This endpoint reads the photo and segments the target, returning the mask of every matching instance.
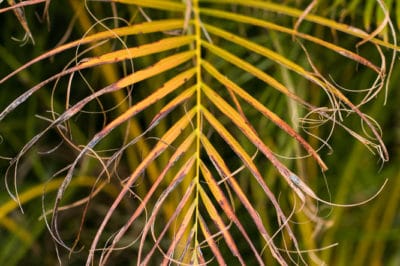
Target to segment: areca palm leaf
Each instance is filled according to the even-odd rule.
[[[327,132],[326,128],[339,126],[380,156],[384,162],[389,157],[374,120],[361,112],[360,107],[374,98],[385,85],[389,65],[384,59],[382,47],[395,48],[395,44],[378,39],[376,32],[371,34],[354,27],[291,7],[260,0],[177,1],[155,0],[116,0],[106,4],[129,9],[132,22],[125,26],[112,28],[99,19],[100,31],[90,32],[80,39],[60,46],[33,60],[2,79],[1,84],[32,64],[72,49],[77,49],[74,61],[63,70],[26,91],[0,113],[1,121],[23,103],[55,81],[55,95],[62,80],[68,80],[65,108],[52,109],[48,124],[24,146],[11,162],[9,175],[17,178],[19,160],[54,129],[77,154],[63,170],[65,178],[57,193],[48,226],[58,244],[74,253],[81,240],[79,234],[72,244],[63,239],[59,224],[60,207],[73,179],[84,172],[85,162],[96,165],[99,180],[104,179],[119,185],[120,191],[107,206],[87,251],[87,265],[97,262],[104,265],[114,253],[135,250],[138,265],[178,263],[199,264],[210,262],[247,264],[245,255],[261,265],[276,260],[282,265],[301,260],[306,263],[317,259],[313,251],[307,257],[303,251],[317,248],[315,241],[298,241],[296,231],[317,231],[320,220],[316,218],[314,202],[320,199],[307,182],[308,172],[284,157],[307,157],[323,171],[329,169],[317,152],[326,142],[318,143],[301,131],[300,120],[304,128],[321,126],[321,133]],[[326,49],[357,64],[376,75],[369,88],[348,88],[366,93],[361,99],[349,96],[347,90],[337,84],[314,63],[316,49]],[[77,141],[73,128],[83,121],[78,116],[88,113],[98,118],[97,111],[103,119],[95,132],[87,133],[81,142]],[[324,31],[340,32],[335,43],[312,34],[318,26]],[[357,116],[369,133],[358,132],[347,123],[347,118]],[[103,73],[103,86],[90,85],[90,71]],[[357,52],[356,45],[371,47],[375,58],[367,58]],[[303,215],[316,223],[303,226],[292,223],[293,217]],[[121,211],[126,201],[135,207],[121,218],[115,214]],[[97,194],[92,191],[83,203],[87,211]],[[280,42],[289,42],[293,52],[280,50]],[[256,207],[261,198],[269,208],[261,210]],[[17,186],[8,190],[18,202]],[[314,94],[325,95],[320,102],[312,100]],[[384,28],[390,26],[389,20],[382,19]],[[104,108],[112,100],[116,108]],[[341,42],[341,38],[351,40],[351,44]],[[286,199],[283,207],[278,197]],[[85,210],[80,229],[85,223]],[[130,237],[132,231],[140,232]]]

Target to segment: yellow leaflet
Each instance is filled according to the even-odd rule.
[[[255,67],[241,59],[228,52],[209,43],[202,41],[203,46],[207,48],[216,55],[231,63],[236,65],[246,71],[254,75],[277,89],[285,94],[291,94],[288,89],[274,79]],[[321,80],[311,73],[305,70],[301,67],[291,62],[290,65],[283,65],[286,67],[298,73],[305,78],[311,81],[322,88],[331,92],[340,99],[347,104],[353,109],[352,103],[336,88],[325,83],[325,81]],[[257,49],[258,44],[252,48]],[[260,46],[259,49],[266,49]],[[230,36],[228,32],[226,37]],[[280,62],[288,61],[286,59]],[[234,39],[237,37],[231,37]],[[247,41],[243,39],[243,41]],[[256,44],[250,45],[252,46]]]
[[[159,122],[159,120],[163,118],[164,117],[176,107],[191,98],[191,97],[197,89],[196,85],[192,86],[192,87],[181,93],[162,108],[156,115],[153,119],[150,124],[150,126]]]
[[[206,24],[205,27],[208,32],[214,34],[239,45],[246,48],[251,51],[259,54],[270,59],[275,62],[276,62],[289,69],[298,73],[307,79],[314,80],[311,73],[307,71],[302,67],[289,60],[285,57],[273,51],[255,43],[247,40],[239,36],[216,27]]]
[[[183,84],[187,80],[191,78],[195,73],[195,69],[193,68],[186,71],[176,76],[170,80],[166,82],[163,86],[140,102],[131,107],[130,108],[107,125],[103,130],[107,131],[126,121],[139,112],[149,107],[154,103],[158,101],[171,92]]]
[[[271,239],[258,213],[254,208],[252,203],[248,199],[246,195],[240,187],[240,186],[230,172],[223,159],[206,137],[203,135],[201,141],[207,152],[207,153],[214,163],[223,179],[227,179],[227,181],[235,191],[235,193],[249,213],[266,243],[270,243]],[[248,166],[262,188],[273,204],[277,214],[283,221],[287,219],[281,209],[275,197],[263,180],[256,167],[246,153],[229,133],[224,128],[211,114],[203,110],[204,114],[209,122],[212,120],[219,130],[223,131],[222,136],[232,148],[239,157],[243,156],[247,156],[249,160],[244,163]],[[273,256],[279,261],[283,261],[283,259],[279,252],[274,245],[268,245]],[[219,186],[211,176],[208,178],[213,182],[211,185]],[[292,233],[288,227],[289,234],[292,238]],[[236,142],[235,144],[229,142]]]
[[[175,175],[172,181],[170,181],[166,189],[164,189],[160,196],[159,196],[150,216],[149,215],[148,221],[145,226],[142,233],[144,236],[147,234],[151,227],[158,214],[159,210],[165,207],[164,203],[166,199],[177,186],[182,182],[183,178],[185,178],[192,167],[195,161],[195,157],[193,156],[183,164],[179,170]],[[172,215],[168,217],[171,221],[181,213],[185,205],[184,203],[180,204],[179,203],[179,207],[174,206],[174,211]],[[186,202],[189,197],[183,197],[181,201]],[[190,145],[192,140],[189,140],[189,142],[186,142],[186,146]],[[162,175],[165,176],[165,175],[168,170],[163,171]],[[186,190],[192,190],[191,185]],[[152,187],[151,192],[154,192],[154,189]],[[170,164],[169,167],[173,165]],[[146,195],[146,199],[148,198]]]
[[[334,51],[344,56],[360,63],[374,70],[375,72],[380,73],[380,71],[378,67],[368,60],[349,50],[334,44],[310,35],[296,31],[296,30],[285,27],[266,21],[252,17],[242,15],[230,12],[221,11],[213,9],[201,9],[202,13],[208,15],[221,18],[228,19],[241,23],[247,23],[253,25],[262,27],[296,36],[306,40],[310,41]]]
[[[150,33],[177,29],[182,28],[183,20],[175,19],[165,20],[146,22],[141,23],[109,30],[89,35],[81,39],[64,45],[53,50],[55,51],[60,50],[64,50],[69,48],[88,43],[95,41],[106,39],[126,36],[131,35]]]
[[[208,244],[215,257],[216,258],[219,265],[226,265],[226,262],[225,262],[221,253],[215,241],[213,239],[219,235],[212,235],[212,234],[206,224],[203,217],[199,214],[198,217],[199,222],[201,230],[202,230],[204,237]]]
[[[209,111],[203,108],[202,110],[203,114],[206,119],[210,124],[218,133],[232,149],[237,155],[251,171],[253,174],[258,172],[253,163],[251,158],[238,142],[228,131]],[[218,160],[214,163],[218,163],[222,166],[226,164],[224,162],[216,151],[209,155],[213,155],[213,159]],[[210,146],[208,139],[203,137],[202,139],[203,145],[207,146],[207,150],[211,152],[213,150]],[[223,180],[232,178],[234,177],[226,173],[228,171],[224,170],[225,174],[221,177]],[[222,167],[223,170],[226,167]]]
[[[232,207],[221,189],[215,180],[209,172],[204,172],[204,168],[203,170],[202,168],[202,172],[209,189],[229,219],[230,220],[236,220],[237,218]],[[223,159],[220,157],[215,157],[213,153],[210,150],[207,142],[202,142],[202,143],[208,154],[210,159],[212,160],[214,164],[218,171],[220,171],[220,165],[223,164],[223,161],[217,161]],[[203,169],[205,166],[203,163]]]
[[[225,3],[238,4],[250,7],[259,8],[285,15],[291,16],[297,18],[301,17],[305,10],[301,10],[289,7],[285,5],[272,3],[272,2],[252,0],[218,0],[219,3]],[[336,30],[364,39],[370,35],[368,33],[360,29],[351,26],[346,24],[341,23],[316,15],[311,14],[307,14],[304,18],[304,20],[316,23],[316,24],[325,26],[330,28]],[[393,49],[399,50],[400,48],[390,43],[374,38],[369,41],[377,44]],[[204,2],[214,2],[214,0],[201,0]]]
[[[99,40],[119,37],[131,35],[159,32],[165,31],[182,28],[183,20],[177,19],[173,19],[169,20],[163,20],[147,22],[142,23],[114,29],[110,29],[110,30],[97,33],[85,37],[81,39],[64,45],[59,48],[66,46],[72,47],[77,45]]]
[[[229,232],[229,229],[225,224],[222,218],[215,207],[211,200],[201,186],[199,188],[199,193],[202,200],[202,202],[205,206],[206,209],[212,220],[218,228],[224,237],[225,241],[226,241],[227,245],[235,256],[241,261],[243,261],[243,259],[240,254],[235,242]],[[208,175],[212,175],[211,174],[203,163],[200,166],[203,174],[204,176]]]
[[[328,169],[315,150],[292,128],[283,120],[273,112],[263,105],[235,83],[225,76],[224,76],[216,69],[212,65],[207,62],[203,61],[202,64],[205,69],[214,77],[224,85],[224,86],[233,91],[265,116],[272,121],[283,130],[288,134],[296,139],[305,149],[311,155],[312,155],[319,164],[324,171]],[[296,100],[300,99],[295,95],[291,93],[290,97]]]
[[[207,169],[203,162],[202,165],[202,172],[205,179],[208,184],[208,187],[211,191],[218,203],[230,220],[234,222],[244,238],[248,243],[260,265],[263,265],[262,260],[251,239],[248,235],[245,229],[236,215],[234,211],[229,202],[220,188],[213,177],[208,170],[203,172],[203,169]],[[208,157],[212,160],[216,159],[211,156]],[[206,149],[208,147],[204,146]]]
[[[182,36],[163,39],[159,41],[153,43],[147,44],[140,46],[127,49],[120,50],[105,54],[97,57],[89,58],[78,66],[81,68],[87,68],[95,65],[109,63],[117,62],[125,60],[139,57],[161,52],[182,46],[190,43],[194,40],[193,36],[186,35]]]
[[[114,29],[90,35],[76,41],[74,41],[58,47],[48,52],[41,55],[25,64],[8,75],[0,80],[0,84],[11,77],[35,63],[71,48],[85,44],[105,39],[109,39],[131,35],[165,31],[177,29],[181,29],[184,22],[185,21],[181,20],[171,19],[173,20],[166,20],[147,22],[142,23],[124,27]]]
[[[152,185],[148,191],[143,199],[140,204],[130,218],[128,223],[130,226],[145,209],[148,202],[151,198],[168,172],[174,164],[187,150],[193,142],[195,135],[193,132],[176,150],[170,158],[168,163],[157,177],[156,179],[151,179]],[[177,174],[166,190],[164,190],[163,196],[166,197],[174,188],[179,182],[177,182],[178,174]],[[119,234],[115,238],[115,243],[122,237],[129,227],[129,225],[119,232]],[[154,213],[158,212],[158,208],[161,207],[160,201],[164,200],[159,198],[150,218],[148,219],[152,219]],[[185,164],[185,168],[192,167],[194,160],[192,156]],[[175,216],[170,215],[171,219]],[[174,207],[175,210],[180,208]],[[193,189],[193,185],[192,188],[187,189]],[[151,220],[148,221],[151,222]]]
[[[120,203],[126,194],[131,188],[141,174],[148,166],[152,162],[158,157],[159,157],[162,152],[169,147],[169,146],[177,137],[181,135],[182,131],[186,128],[189,122],[193,117],[196,111],[194,108],[189,111],[166,132],[161,138],[156,145],[142,161],[138,167],[135,170],[128,178],[126,182],[104,218],[99,228],[91,245],[91,249],[95,249],[99,241],[100,236],[103,232],[107,224],[111,218],[116,208]]]
[[[128,4],[136,5],[141,7],[145,7],[158,9],[172,11],[177,11],[175,12],[184,11],[186,6],[182,3],[170,1],[160,0],[113,0],[113,2],[117,2],[121,3]]]
[[[161,73],[165,71],[181,64],[189,60],[195,55],[195,51],[189,51],[177,54],[176,54],[163,59],[158,62],[152,66],[145,69],[131,74],[120,80],[115,83],[116,87],[123,88],[143,80]]]
[[[184,235],[188,227],[191,223],[195,208],[196,206],[194,201],[185,215],[183,221],[179,224],[179,228],[177,233],[174,235],[173,240],[169,247],[167,253],[166,251],[167,256],[164,257],[164,262],[160,265],[168,265],[170,262],[171,257],[173,257],[173,251],[174,253],[176,246],[182,241],[180,241]],[[141,264],[143,265],[148,265],[146,260],[146,263]],[[191,231],[195,230],[192,227]]]
[[[202,41],[202,45],[217,56],[229,62],[250,73],[261,80],[285,94],[289,94],[291,92],[287,88],[275,79],[249,63],[232,54],[227,51],[207,42]]]
[[[290,172],[285,165],[280,162],[273,153],[262,141],[258,136],[246,122],[240,115],[237,111],[236,111],[226,102],[217,94],[210,88],[207,85],[203,84],[203,91],[210,100],[223,113],[234,123],[261,152],[267,157],[297,194],[302,201],[304,201],[304,195],[300,189],[290,180]]]

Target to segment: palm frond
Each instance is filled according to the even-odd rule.
[[[23,146],[10,163],[7,173],[14,181],[7,188],[16,201],[22,204],[17,185],[19,163],[27,153],[54,130],[74,150],[71,159],[58,174],[65,173],[54,200],[49,227],[57,244],[74,253],[78,242],[87,245],[80,236],[91,203],[99,194],[92,189],[82,202],[86,207],[76,240],[71,244],[61,236],[60,215],[67,194],[76,178],[87,171],[98,175],[98,182],[109,182],[119,187],[118,195],[108,205],[89,244],[86,265],[97,263],[104,266],[115,253],[124,250],[136,250],[138,265],[178,263],[183,264],[203,264],[214,260],[221,264],[247,263],[244,253],[250,252],[256,263],[262,265],[274,261],[284,265],[299,261],[307,264],[317,260],[314,251],[305,256],[303,250],[315,250],[316,240],[298,241],[296,232],[303,226],[292,222],[295,217],[306,217],[315,223],[305,225],[307,232],[317,232],[320,225],[314,200],[320,200],[308,180],[310,176],[284,157],[306,157],[323,172],[329,168],[319,154],[325,143],[311,142],[306,129],[303,133],[292,121],[303,121],[303,128],[311,127],[322,134],[337,126],[379,155],[383,161],[388,161],[388,153],[375,123],[360,108],[373,99],[384,87],[392,66],[383,53],[382,48],[398,49],[395,44],[378,37],[384,29],[393,27],[387,16],[382,17],[377,29],[369,33],[358,28],[286,5],[257,0],[190,0],[186,1],[146,0],[117,0],[110,3],[92,3],[100,5],[122,4],[131,7],[132,25],[106,29],[58,47],[28,62],[0,80],[1,85],[18,73],[41,61],[72,49],[76,50],[74,64],[27,90],[0,112],[1,122],[24,103],[55,81],[54,95],[58,91],[62,80],[68,79],[67,103],[64,109],[52,110],[48,124]],[[367,91],[360,100],[338,84],[322,70],[323,60],[315,60],[318,49],[324,49],[374,75],[367,90],[350,88],[361,93]],[[85,121],[80,115],[94,113],[92,107],[105,116],[105,124],[86,134],[84,143],[77,143],[72,129]],[[125,73],[117,80],[100,86],[90,85],[89,73],[104,71],[103,64]],[[271,31],[281,34],[281,38],[301,54],[293,57],[274,48]],[[301,31],[315,27],[341,32],[336,42],[312,34],[313,30]],[[256,210],[258,192],[267,200],[269,222]],[[287,100],[307,115],[303,120],[298,112],[295,118],[280,104]],[[279,71],[282,67],[300,86],[290,89]],[[121,220],[118,215],[126,201],[136,207]],[[355,117],[368,129],[361,133],[347,122]],[[356,50],[365,44],[371,48],[371,59]],[[103,111],[111,99],[117,99],[119,108]],[[120,40],[122,48],[107,46],[102,41]],[[113,50],[98,55],[93,49],[96,45]],[[133,227],[140,228],[137,238],[128,238]],[[314,94],[324,95],[320,103],[312,100]],[[125,61],[132,62],[133,68],[128,72]],[[132,153],[141,160],[129,160]],[[242,186],[253,183],[250,191]],[[268,66],[260,68],[261,62],[269,62]],[[281,154],[286,145],[289,155]],[[285,198],[285,204],[280,203],[279,197]],[[84,165],[96,165],[88,170]],[[80,54],[82,47],[89,47]],[[269,95],[265,102],[262,95]],[[260,127],[261,121],[268,126]]]

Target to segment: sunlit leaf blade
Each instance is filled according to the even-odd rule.
[[[228,228],[225,224],[211,200],[205,191],[201,188],[200,187],[199,192],[200,196],[205,206],[206,210],[214,223],[222,234],[224,238],[227,243],[229,248],[234,256],[238,259],[241,264],[244,264],[244,261],[236,244],[236,242],[233,238],[229,232]],[[208,174],[209,172],[206,168],[202,167],[203,174]]]
[[[287,68],[293,71],[310,80],[315,81],[315,79],[311,73],[307,71],[302,67],[294,62],[275,52],[262,46],[238,36],[236,34],[225,31],[217,27],[212,26],[206,24],[205,27],[208,32],[211,33],[235,43],[248,49],[256,53],[258,53],[275,62],[282,65]]]
[[[223,161],[222,158],[211,144],[205,137],[202,142],[211,160],[223,179],[227,179],[228,183],[232,184],[234,190],[237,196],[241,201],[248,211],[257,227],[262,237],[270,244],[271,239],[266,230],[258,214],[246,197],[243,192],[234,180],[234,178]],[[273,255],[279,262],[284,264],[284,260],[277,250],[274,245],[268,245]],[[205,175],[205,178],[211,187],[218,187],[218,185],[211,175],[207,174],[209,175]],[[270,199],[274,201],[274,198]],[[279,212],[279,210],[276,211]]]
[[[176,210],[165,225],[165,226],[162,232],[160,233],[158,238],[150,252],[149,252],[144,260],[144,262],[146,262],[150,260],[155,250],[163,239],[164,239],[164,235],[168,232],[168,229],[179,214],[180,214],[178,210],[181,210],[187,202],[192,194],[194,190],[195,186],[195,182],[191,182],[181,200],[177,206],[176,205]],[[194,207],[196,207],[194,201],[187,211]]]
[[[327,167],[313,148],[297,133],[284,121],[262,104],[245,91],[230,80],[225,76],[220,73],[210,64],[203,60],[202,64],[205,69],[226,87],[232,90],[245,100],[256,109],[264,115],[273,121],[276,125],[280,127],[286,132],[298,141],[317,161],[320,165],[323,170],[327,170]]]
[[[159,9],[164,10],[175,11],[184,11],[186,7],[183,3],[178,2],[174,1],[152,0],[140,1],[142,0],[113,0],[116,2],[128,4],[141,6],[142,7]]]
[[[131,118],[139,112],[149,107],[156,102],[163,98],[168,94],[172,92],[179,87],[189,80],[195,73],[194,69],[190,69],[180,74],[179,74],[170,80],[165,83],[161,88],[157,90],[152,94],[151,94],[146,98],[130,108],[124,113],[119,116],[118,118],[111,122],[99,132],[97,136],[95,136],[93,141],[96,142],[101,138],[108,134],[108,132],[115,128],[117,126]],[[173,61],[179,64],[180,62],[179,60]],[[168,62],[166,65],[174,66]],[[87,144],[91,147],[92,145]]]
[[[183,220],[181,223],[179,228],[177,232],[174,237],[174,238],[165,255],[164,254],[164,259],[161,265],[165,266],[169,264],[172,261],[174,261],[173,257],[176,247],[181,240],[186,231],[191,223],[192,215],[193,217],[193,212],[195,209],[195,204],[192,204],[188,211],[187,211]],[[193,236],[194,233],[194,227],[190,228],[190,232]],[[182,254],[178,254],[176,255],[180,255]]]
[[[127,76],[116,82],[115,87],[119,88],[123,88],[145,79],[161,73],[165,71],[181,64],[191,59],[194,55],[194,51],[189,51],[173,55],[167,58],[161,60],[157,63],[158,64],[148,68],[141,73],[136,72],[132,74]]]
[[[220,251],[214,239],[216,236],[211,234],[206,222],[202,216],[200,214],[198,218],[199,220],[199,224],[203,234],[205,238],[205,240],[212,251],[215,258],[220,265],[226,265],[226,263],[224,260],[223,256]]]
[[[153,66],[149,67],[146,69],[137,71],[134,73],[103,89],[96,92],[96,94],[90,96],[83,100],[79,103],[80,107],[78,108],[72,108],[67,112],[77,111],[89,102],[103,94],[106,93],[112,92],[148,78],[161,73],[182,63],[190,59],[192,52],[188,51],[183,53],[172,55],[172,56],[161,60]],[[72,68],[58,74],[36,85],[21,95],[5,108],[0,114],[0,122],[9,113],[19,106],[36,92],[50,82],[63,76],[98,64],[97,59],[94,59],[95,63],[91,60]],[[137,56],[141,56],[148,55],[154,52],[154,49],[145,50],[140,52]],[[117,61],[125,59],[125,58],[122,59],[117,59]],[[107,63],[107,61],[103,61],[102,63]],[[156,50],[158,53],[160,50]]]
[[[181,168],[170,183],[170,185],[164,190],[162,194],[157,200],[154,208],[148,222],[143,230],[140,250],[143,246],[148,232],[153,225],[157,216],[158,212],[161,208],[166,198],[182,181],[186,176],[191,169],[195,161],[195,157],[191,157]],[[171,242],[170,248],[166,252],[167,256],[173,252],[176,245],[179,241],[186,229],[181,227],[182,231],[176,233],[174,238]],[[182,207],[176,209],[172,217],[174,217],[178,214],[182,213],[183,206],[186,201],[186,197],[183,197],[182,202]],[[194,210],[188,211],[188,215],[183,219],[182,224],[184,223],[188,224],[192,217],[192,213]],[[153,253],[149,253],[146,257],[144,264],[146,265],[147,263],[146,261],[151,258],[152,254]],[[163,239],[163,235],[161,235],[156,242],[157,245]],[[190,208],[194,208],[196,204],[192,204]],[[186,190],[191,192],[191,186]],[[140,261],[141,250],[139,251],[139,259]],[[166,226],[165,230],[169,229]],[[187,219],[187,222],[184,221]],[[184,193],[187,194],[188,192]]]
[[[25,64],[6,76],[0,80],[0,84],[10,78],[24,69],[42,60],[50,57],[69,49],[86,44],[112,38],[121,37],[131,35],[150,33],[178,29],[182,27],[183,21],[181,20],[164,20],[160,21],[145,22],[141,24],[137,24],[116,29],[114,29],[111,31],[107,31],[96,33],[92,35],[89,35],[81,39],[61,46],[41,55]]]
[[[207,42],[203,42],[203,46],[216,55],[229,62],[237,66],[247,72],[252,74],[256,77],[265,82],[274,88],[286,95],[296,100],[300,99],[288,90],[285,86],[270,76],[259,69],[253,66],[249,63],[230,53],[214,45]]]
[[[351,104],[349,100],[336,88],[325,81],[320,79],[313,73],[304,69],[304,68],[294,62],[289,60],[283,56],[271,50],[261,46],[255,43],[251,42],[232,33],[229,33],[216,27],[205,25],[206,29],[211,33],[215,34],[223,38],[238,44],[252,51],[260,54],[272,60],[277,63],[282,65],[286,68],[291,70],[297,73],[303,77],[313,82],[320,87],[329,91],[335,95],[347,104]],[[224,52],[221,49],[207,44],[208,47],[215,50],[218,55]],[[229,57],[236,62],[242,62],[242,67],[247,66],[244,62],[235,57],[230,55]],[[224,53],[227,57],[228,53]],[[260,74],[260,76],[266,76],[261,74]],[[248,68],[252,67],[247,65]],[[379,73],[381,72],[377,71]]]
[[[193,36],[186,35],[184,36],[175,37],[167,38],[163,39],[154,43],[147,44],[132,48],[125,49],[112,52],[96,57],[87,59],[78,65],[79,69],[89,68],[95,66],[99,64],[114,63],[119,61],[131,59],[164,51],[183,46],[189,44],[194,40]]]
[[[255,7],[274,12],[281,14],[283,14],[297,18],[301,17],[304,11],[299,9],[271,2],[269,2],[254,0],[244,1],[246,0],[219,0],[220,3],[235,4],[251,7]],[[307,14],[303,19],[317,24],[318,25],[322,25],[332,29],[344,32],[344,33],[358,37],[362,39],[366,38],[370,35],[368,33],[358,28],[353,27],[349,25],[316,15],[312,14]],[[374,38],[370,40],[375,43],[392,49],[397,47],[390,43],[386,42],[379,39]],[[212,2],[212,0],[201,0],[204,2]]]
[[[305,200],[303,192],[296,186],[290,178],[291,174],[290,170],[283,164],[282,164],[269,148],[265,145],[257,135],[247,124],[244,120],[240,118],[236,111],[219,96],[210,88],[207,85],[203,84],[203,90],[209,100],[213,102],[226,116],[230,118],[232,122],[236,124],[236,125],[251,141],[271,162],[276,168],[282,176],[286,179],[288,183],[297,194],[303,201]]]
[[[238,228],[249,245],[250,245],[251,249],[256,257],[257,260],[262,266],[263,264],[262,260],[251,239],[240,221],[234,212],[233,208],[230,204],[227,198],[223,192],[219,187],[216,181],[211,174],[205,165],[201,164],[202,172],[206,181],[211,192],[222,209],[227,216],[229,220],[231,220]],[[209,158],[212,160],[217,159],[212,156],[212,154],[209,154]],[[212,161],[217,168],[219,164],[217,161]]]
[[[165,105],[157,114],[152,120],[150,124],[150,128],[158,124],[162,118],[163,118],[167,115],[178,106],[181,105],[187,101],[192,97],[196,90],[196,86],[192,86],[192,87],[181,93],[175,98]]]
[[[166,167],[164,168],[162,173],[154,180],[151,188],[147,192],[145,197],[130,218],[126,223],[119,231],[114,238],[112,244],[111,244],[107,253],[104,257],[104,262],[107,260],[112,251],[115,246],[125,234],[129,228],[137,219],[145,209],[146,206],[152,197],[155,192],[163,181],[165,177],[173,166],[179,159],[190,147],[193,143],[195,134],[192,134],[179,146],[171,157]],[[160,234],[159,239],[155,244],[155,246],[158,246],[160,240],[161,241],[163,236],[167,231],[169,227],[167,224],[162,234]],[[177,185],[177,182],[171,182],[169,191],[172,191],[172,188]],[[150,258],[155,249],[154,247],[153,250],[146,256]],[[187,162],[187,166],[194,162],[193,160]],[[178,205],[176,209],[179,210],[181,207]],[[185,201],[182,203],[185,203],[187,199],[186,200],[184,196]],[[158,207],[162,207],[161,203]],[[180,181],[179,179],[175,181]],[[174,217],[172,215],[171,219]]]
[[[100,226],[92,243],[91,252],[88,257],[87,262],[90,263],[94,255],[94,251],[98,243],[100,237],[106,225],[110,219],[112,214],[115,209],[120,203],[123,198],[130,188],[135,182],[139,177],[141,173],[145,170],[147,166],[165,151],[187,126],[195,114],[196,109],[191,109],[193,110],[187,112],[186,116],[183,117],[168,130],[163,136],[157,144],[130,176],[128,180],[123,184],[123,188],[104,218]]]
[[[377,73],[381,73],[381,70],[377,66],[367,59],[347,49],[334,44],[335,43],[328,42],[310,35],[302,33],[290,28],[285,27],[263,20],[251,17],[224,11],[212,9],[202,8],[202,13],[206,15],[210,15],[214,17],[233,20],[240,23],[247,23],[252,25],[261,27],[281,32],[304,39],[325,47],[353,60],[371,68]]]
[[[250,171],[261,187],[264,192],[275,208],[276,214],[284,225],[287,219],[275,196],[268,187],[259,171],[253,161],[247,153],[233,137],[218,121],[214,116],[204,109],[203,111],[204,116],[213,127],[221,136],[237,155],[241,159],[244,164]],[[211,143],[203,136],[202,142],[209,154],[216,161],[220,161],[218,169],[222,172],[221,181],[225,181],[230,184],[238,197],[243,204],[249,211],[253,218],[260,232],[267,242],[271,241],[265,228],[249,201],[237,182],[234,175],[230,172],[220,156]],[[290,236],[297,246],[295,237],[290,227],[286,227]],[[277,252],[275,249],[273,252]]]
[[[317,85],[322,89],[330,93],[339,100],[346,104],[349,108],[359,116],[372,132],[378,143],[378,147],[377,151],[383,161],[387,161],[389,156],[387,150],[379,133],[376,128],[366,116],[360,111],[358,107],[351,102],[342,92],[327,80],[319,77],[315,74],[306,70],[300,66],[294,63],[285,64],[283,61],[287,61],[286,59],[282,61],[278,58],[276,59],[285,65],[285,66],[303,76]],[[210,43],[204,41],[203,46],[216,55],[252,74],[296,101],[307,106],[308,104],[303,100],[291,92],[284,86],[276,80],[245,61],[226,51]],[[231,35],[223,33],[227,39]],[[242,42],[247,42],[243,38]],[[259,47],[256,43],[253,45]],[[264,50],[261,46],[260,49]]]
[[[182,63],[188,60],[192,57],[193,53],[189,51],[181,54],[174,55],[168,58],[160,60],[157,64],[144,70],[136,72],[117,82],[87,97],[76,104],[62,114],[45,129],[38,134],[25,145],[20,151],[19,155],[14,158],[10,163],[10,167],[15,164],[18,165],[20,157],[26,153],[31,147],[37,143],[44,134],[54,127],[64,122],[72,117],[82,109],[83,107],[94,99],[103,94],[113,92],[140,81],[158,74],[166,70]],[[126,112],[125,118],[122,116],[115,120],[101,131],[95,135],[91,141],[87,145],[80,153],[75,160],[70,169],[60,190],[59,199],[63,194],[63,192],[70,182],[74,168],[78,161],[85,153],[93,148],[99,141],[119,124],[124,122],[137,112],[137,105]],[[159,91],[158,97],[170,90],[168,88],[173,89],[179,86],[194,74],[193,70],[192,70],[171,80],[166,86],[166,90]],[[3,117],[15,107],[19,105],[12,104],[4,110],[0,116]],[[139,108],[146,108],[149,103],[145,101],[140,104],[145,106]],[[150,97],[150,103],[158,100]],[[18,195],[16,195],[16,199],[18,202]]]

